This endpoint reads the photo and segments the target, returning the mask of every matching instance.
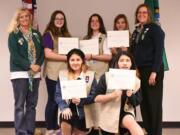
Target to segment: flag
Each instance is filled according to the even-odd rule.
[[[148,5],[152,12],[153,17],[154,21],[158,24],[160,24],[159,21],[160,16],[159,11],[159,0],[145,0],[144,3]],[[163,56],[162,60],[163,58],[164,71],[168,71],[169,69],[168,63],[165,50],[164,48],[163,52]]]
[[[153,19],[157,22],[158,22],[160,17],[159,12],[159,1],[157,0],[145,0],[145,4],[147,4],[151,10],[153,17]]]
[[[38,29],[37,16],[37,7],[36,0],[22,0],[22,6],[23,8],[27,8],[31,13],[32,15],[32,26],[34,29]]]

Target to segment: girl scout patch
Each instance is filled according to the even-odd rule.
[[[89,81],[89,76],[86,76],[85,79],[86,83],[90,82]]]

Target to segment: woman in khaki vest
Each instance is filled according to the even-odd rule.
[[[87,128],[86,130],[84,107],[85,104],[90,104],[94,102],[94,95],[96,88],[95,90],[97,83],[95,77],[94,78],[95,74],[93,71],[86,70],[84,69],[85,65],[85,56],[83,52],[81,50],[77,49],[72,49],[67,55],[67,64],[68,68],[67,70],[63,70],[59,72],[59,80],[57,83],[56,91],[55,96],[56,101],[61,111],[60,118],[60,126],[63,135],[85,135],[88,130]],[[85,79],[86,82],[87,92],[89,96],[87,98],[83,98],[79,99],[74,98],[70,100],[63,100],[62,97],[61,87],[60,84],[62,80],[78,80],[80,79]]]
[[[67,68],[66,61],[66,57],[67,56],[58,54],[58,37],[70,37],[70,33],[68,31],[66,19],[65,15],[62,11],[58,10],[57,10],[52,13],[52,14],[49,22],[45,30],[43,37],[44,50],[45,54],[45,59],[44,72],[46,83],[48,95],[48,99],[45,111],[45,118],[47,131],[46,134],[47,135],[53,134],[54,132],[58,132],[59,126],[58,128],[57,119],[58,106],[56,103],[54,97],[56,85],[58,77],[59,71]]]
[[[98,14],[92,14],[89,19],[88,24],[88,28],[87,35],[83,38],[86,39],[97,39],[95,38],[99,39],[99,55],[86,54],[87,63],[90,68],[91,69],[96,72],[96,78],[98,81],[102,74],[104,74],[106,70],[107,72],[108,67],[108,63],[111,59],[111,53],[109,49],[107,48],[106,39],[106,32],[103,21],[102,17]]]
[[[101,77],[97,86],[96,92],[97,96],[95,98],[95,102],[100,103],[102,103],[101,110],[103,110],[107,110],[103,112],[101,111],[100,114],[100,118],[104,121],[99,123],[102,130],[102,135],[114,135],[114,133],[117,133],[117,129],[123,127],[128,129],[132,135],[143,135],[143,132],[141,128],[137,123],[134,117],[134,108],[140,103],[141,99],[141,98],[140,94],[138,90],[140,86],[140,81],[137,77],[137,85],[135,89],[133,90],[128,90],[124,91],[120,90],[116,90],[112,92],[107,92],[107,86],[106,81],[108,76],[106,74]],[[126,51],[122,51],[118,53],[118,58],[115,65],[115,68],[125,69],[129,70],[131,69],[135,69],[134,66],[134,62],[130,54]],[[114,123],[112,125],[111,121],[112,122]],[[115,128],[116,126],[118,128],[116,129]]]

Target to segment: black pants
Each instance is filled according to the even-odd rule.
[[[99,135],[99,130],[94,130],[94,129],[87,135]],[[120,131],[121,135],[124,135],[125,133],[129,135],[130,135],[130,134],[127,129],[120,129]],[[113,133],[111,133],[101,130],[102,135],[116,135]]]
[[[46,79],[46,83],[48,95],[48,99],[45,110],[45,117],[46,125],[48,130],[54,130],[59,129],[59,127],[57,123],[57,122],[58,106],[56,102],[55,101],[55,96],[56,84],[57,82],[48,78],[47,76]]]
[[[123,134],[130,135],[129,131],[128,130],[124,128],[120,128],[120,135],[125,135]],[[101,130],[102,135],[115,135],[115,133],[111,133]],[[99,135],[98,133],[97,135]],[[93,135],[94,135],[94,134],[93,133]]]
[[[100,135],[99,132],[99,130],[92,129],[92,131],[87,135]],[[111,133],[101,130],[102,135],[114,135],[114,133]]]
[[[90,133],[87,135],[99,135],[99,130],[92,129]]]
[[[113,133],[111,133],[101,130],[102,135],[116,135]]]
[[[141,108],[141,112],[143,121],[143,125],[146,130],[148,133],[148,135],[162,135],[162,109],[163,91],[163,84],[164,72],[163,65],[160,70],[157,74],[156,78],[156,82],[155,86],[150,86],[148,82],[151,72],[151,68],[149,67],[144,67],[139,69],[141,78],[141,85],[143,101],[142,101],[140,106]]]

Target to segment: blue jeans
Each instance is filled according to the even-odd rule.
[[[34,79],[33,82],[33,91],[30,91],[29,88],[29,84],[28,79],[13,79],[12,82],[14,94],[15,106],[14,110],[15,128],[16,135],[33,135],[34,133],[35,127],[36,109],[38,98],[38,91],[40,79]]]
[[[58,106],[55,100],[55,94],[57,81],[52,80],[47,77],[46,78],[46,83],[48,95],[48,100],[46,105],[45,114],[46,128],[49,130],[55,130],[59,129],[59,127],[57,123],[58,107]]]

